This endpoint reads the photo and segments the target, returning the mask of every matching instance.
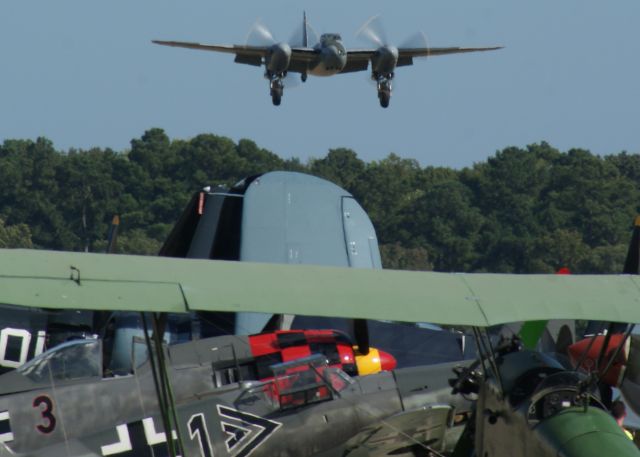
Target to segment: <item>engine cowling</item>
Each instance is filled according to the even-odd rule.
[[[289,67],[292,51],[290,45],[286,43],[278,43],[271,46],[266,57],[265,65],[268,72],[278,75],[287,71]]]
[[[395,70],[398,61],[399,53],[398,49],[393,46],[386,45],[378,48],[371,58],[372,72],[386,77],[392,76]]]

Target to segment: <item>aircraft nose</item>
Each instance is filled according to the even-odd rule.
[[[379,354],[381,369],[384,371],[390,371],[395,369],[397,365],[396,359],[390,354],[386,352],[379,350]]]
[[[557,443],[557,455],[568,457],[635,456],[640,455],[633,441],[628,438],[607,412],[595,407],[591,407],[586,411],[582,408],[571,408],[539,423],[535,428],[535,433],[544,443]]]
[[[358,374],[361,375],[375,374],[381,371],[386,371],[395,369],[397,362],[393,356],[385,352],[372,347],[371,347],[367,355],[360,354],[356,352],[356,363],[358,370]]]
[[[332,69],[341,68],[344,66],[342,61],[344,56],[341,56],[340,52],[336,46],[328,46],[323,49],[324,57],[325,62],[327,67]]]
[[[620,434],[602,433],[593,432],[582,436],[574,438],[563,446],[563,452],[561,455],[569,457],[592,457],[613,456],[638,456],[638,451],[632,441],[628,438]]]

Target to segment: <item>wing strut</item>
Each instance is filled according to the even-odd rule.
[[[606,366],[601,372],[599,377],[599,381],[602,381],[610,369],[613,365],[615,360],[617,360],[618,356],[622,350],[634,329],[636,324],[630,324],[627,329],[622,340],[609,360]],[[604,359],[605,353],[605,348],[607,347],[603,345],[603,349],[600,357]],[[609,333],[606,335],[609,336]],[[601,360],[598,361],[601,363]]]
[[[160,411],[167,440],[167,444],[170,457],[178,457],[184,448],[179,424],[176,411],[175,400],[167,370],[162,342],[166,320],[166,316],[159,313],[152,313],[153,334],[150,338],[149,333],[146,313],[141,313],[145,338],[149,355],[150,363]],[[177,449],[175,441],[172,438],[174,429],[177,436]]]
[[[486,377],[487,371],[485,365],[485,361],[488,362],[491,369],[498,383],[501,392],[504,392],[502,379],[496,361],[496,357],[487,328],[473,327],[473,330],[480,357],[483,370],[483,376]]]

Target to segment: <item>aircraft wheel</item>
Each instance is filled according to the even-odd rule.
[[[386,108],[389,106],[390,98],[390,94],[384,93],[385,92],[380,92],[379,95],[380,106],[384,108]]]
[[[273,105],[278,106],[281,104],[281,96],[279,93],[276,93],[272,94],[272,99]]]

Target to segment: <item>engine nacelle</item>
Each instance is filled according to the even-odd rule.
[[[376,51],[371,58],[372,73],[388,78],[392,77],[398,61],[399,53],[398,49],[393,46],[381,46]]]
[[[278,43],[271,46],[265,60],[266,72],[275,75],[283,75],[288,70],[291,58],[292,51],[290,45],[286,43]]]

